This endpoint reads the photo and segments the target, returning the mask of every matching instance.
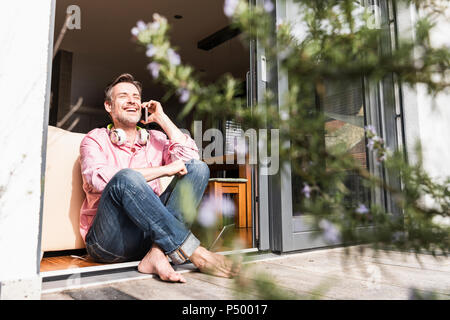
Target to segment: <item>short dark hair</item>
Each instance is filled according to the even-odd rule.
[[[142,95],[142,86],[140,82],[135,80],[133,76],[132,75],[127,73],[124,73],[120,75],[108,85],[105,89],[105,101],[110,102],[111,102],[111,100],[112,88],[117,84],[122,82],[131,83],[136,86],[138,90],[140,95]]]

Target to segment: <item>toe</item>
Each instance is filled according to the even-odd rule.
[[[183,283],[187,281],[180,275],[182,274],[177,273],[173,273],[169,275],[169,280],[173,282],[181,282]]]

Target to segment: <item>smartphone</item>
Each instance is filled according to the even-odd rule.
[[[141,119],[139,120],[144,120],[146,124],[148,121],[148,115],[149,117],[148,108],[146,107],[142,108],[141,109]]]

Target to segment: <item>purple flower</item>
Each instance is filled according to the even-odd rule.
[[[356,210],[357,213],[362,214],[367,214],[369,211],[367,207],[363,204],[359,204],[358,208]]]
[[[197,218],[198,222],[203,226],[205,227],[209,227],[213,226],[216,222],[217,218],[215,210],[216,210],[216,202],[214,197],[209,196],[209,197],[204,200],[200,206],[199,211]]]
[[[383,139],[376,135],[374,136],[369,138],[368,141],[367,148],[368,146],[369,150],[371,150],[373,149],[376,142],[379,142],[381,144],[383,143]]]
[[[224,12],[227,17],[229,17],[233,16],[239,3],[239,0],[225,0],[224,5]]]
[[[182,103],[186,103],[189,99],[190,95],[190,91],[189,90],[184,88],[181,88],[177,90],[177,91],[180,96],[179,100],[181,104]]]
[[[151,62],[147,67],[148,71],[149,69],[154,79],[158,78],[159,74],[160,66],[161,68],[160,64],[159,64],[155,62]]]
[[[373,139],[369,138],[367,146],[369,150],[373,150],[374,145],[375,141]]]
[[[164,19],[164,17],[159,15],[158,13],[154,13],[153,16],[152,16],[156,23],[157,21],[158,23],[163,21],[165,22],[167,21],[165,17]]]
[[[134,36],[138,36],[138,35],[140,31],[137,27],[133,27],[131,30],[132,35]]]
[[[380,162],[381,162],[385,161],[387,157],[386,153],[385,153],[377,160]]]
[[[148,46],[147,44],[147,49],[146,53],[147,57],[153,57],[155,55],[156,51],[156,47],[154,45],[150,44]]]
[[[199,211],[197,219],[200,224],[205,227],[209,227],[213,226],[216,222],[217,218],[217,214],[221,213],[224,216],[230,217],[234,215],[235,207],[233,201],[227,198],[222,198],[222,202],[220,203],[219,199],[212,195],[210,195],[204,200],[200,206]]]
[[[144,21],[140,20],[137,23],[137,28],[141,31],[145,30],[147,29],[147,25]]]
[[[264,4],[264,10],[267,12],[272,12],[274,8],[274,6],[272,2],[270,1],[266,1]]]
[[[147,29],[147,25],[144,21],[140,20],[137,23],[137,25],[131,29],[131,32],[133,36],[138,36],[138,34],[142,31],[146,30]]]
[[[226,217],[233,217],[235,212],[235,205],[233,201],[229,198],[225,197],[223,199],[222,197],[222,202],[219,206],[221,213]]]
[[[372,125],[367,125],[365,128],[365,130],[370,132],[375,135],[376,135],[376,131],[374,126]]]
[[[172,65],[179,65],[181,61],[180,56],[171,48],[169,48],[167,53],[168,55],[169,63]]]
[[[154,30],[155,30],[159,29],[160,25],[160,22],[159,21],[155,21],[151,23],[149,29]]]
[[[331,244],[336,244],[340,242],[341,240],[340,232],[339,231],[335,225],[329,221],[325,219],[324,219],[320,221],[319,225],[322,230],[323,230],[323,234],[325,241]]]
[[[304,183],[304,188],[303,186],[302,192],[305,196],[306,198],[310,198],[310,195],[311,189],[308,184]]]

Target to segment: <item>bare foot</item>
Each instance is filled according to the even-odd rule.
[[[142,273],[152,274],[156,274],[164,281],[185,283],[186,281],[184,277],[173,269],[163,251],[157,246],[153,245],[149,252],[147,254],[141,261],[138,266],[138,271]]]
[[[210,251],[203,247],[199,246],[190,257],[190,261],[202,272],[221,277],[230,278],[235,276],[239,273],[240,269],[240,262],[235,263],[234,261],[224,256]]]

